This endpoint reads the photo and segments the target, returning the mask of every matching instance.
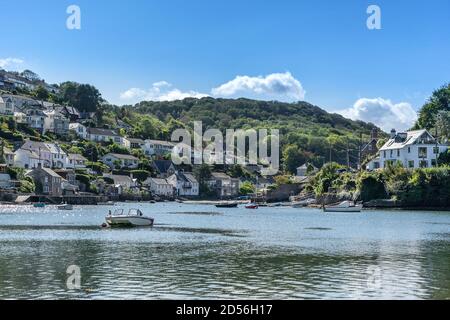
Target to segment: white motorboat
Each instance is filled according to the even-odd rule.
[[[70,204],[61,204],[63,205],[58,205],[57,208],[59,210],[73,210],[73,206]]]
[[[360,204],[356,204],[350,201],[344,201],[336,205],[334,205],[324,206],[323,208],[324,212],[361,212],[363,206]]]
[[[124,226],[122,227],[139,226],[153,226],[154,219],[149,217],[144,216],[142,212],[138,209],[130,209],[128,214],[124,214],[123,209],[117,209],[112,215],[111,210],[109,215],[105,218],[108,225],[113,227]]]

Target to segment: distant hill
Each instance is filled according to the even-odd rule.
[[[282,146],[285,168],[292,171],[303,162],[310,161],[319,166],[329,160],[331,151],[331,159],[345,164],[347,160],[347,147],[349,150],[350,162],[355,165],[358,160],[358,150],[363,134],[363,141],[367,140],[375,125],[347,119],[340,115],[329,113],[319,107],[306,102],[290,103],[285,103],[274,101],[264,101],[245,99],[217,99],[209,97],[200,99],[188,98],[180,101],[162,102],[147,101],[114,110],[120,113],[120,117],[134,126],[138,127],[143,115],[154,117],[162,124],[167,124],[170,119],[178,121],[192,128],[193,121],[202,121],[204,128],[216,128],[224,131],[225,129],[272,128],[278,128],[282,136]],[[165,131],[170,133],[170,129]]]

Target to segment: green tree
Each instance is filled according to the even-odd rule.
[[[440,110],[436,116],[435,124],[438,134],[441,139],[450,139],[450,111]]]
[[[415,126],[416,129],[431,129],[435,126],[436,120],[436,115],[441,111],[450,111],[450,84],[447,84],[438,89],[434,91],[426,104],[422,108],[419,113],[419,117]]]
[[[87,84],[81,84],[74,82],[63,82],[60,87],[59,99],[64,103],[68,104],[76,108],[81,111],[86,112],[97,112],[100,107],[101,103],[104,101],[98,89],[91,85]]]
[[[46,88],[41,85],[39,85],[35,90],[33,93],[33,97],[34,96],[39,100],[46,101],[48,100],[50,95]]]
[[[246,195],[250,194],[255,193],[255,187],[251,182],[247,181],[246,181],[241,185],[240,190],[240,194],[242,195]]]

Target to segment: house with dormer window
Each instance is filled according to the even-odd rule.
[[[378,156],[367,164],[367,168],[370,170],[374,170],[382,168],[386,168],[389,164],[401,163],[403,167],[412,169],[417,168],[426,168],[436,166],[440,154],[446,152],[449,146],[439,143],[426,129],[404,132],[397,132],[394,128],[391,132],[390,139],[380,148]]]

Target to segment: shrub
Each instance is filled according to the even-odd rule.
[[[254,186],[251,182],[247,181],[243,183],[240,188],[240,194],[243,195],[247,195],[255,192],[255,188]]]
[[[358,189],[360,193],[360,197],[362,201],[366,202],[372,200],[381,199],[385,199],[389,197],[386,191],[384,183],[380,175],[374,174],[363,173],[361,177],[359,177],[358,182]]]
[[[150,172],[145,170],[133,170],[129,172],[134,175],[132,176],[135,178],[140,182],[142,182],[144,181],[150,176]]]
[[[20,181],[20,185],[19,192],[24,193],[31,193],[35,192],[36,188],[35,184],[32,178],[30,177],[25,177],[25,179],[21,180]]]

